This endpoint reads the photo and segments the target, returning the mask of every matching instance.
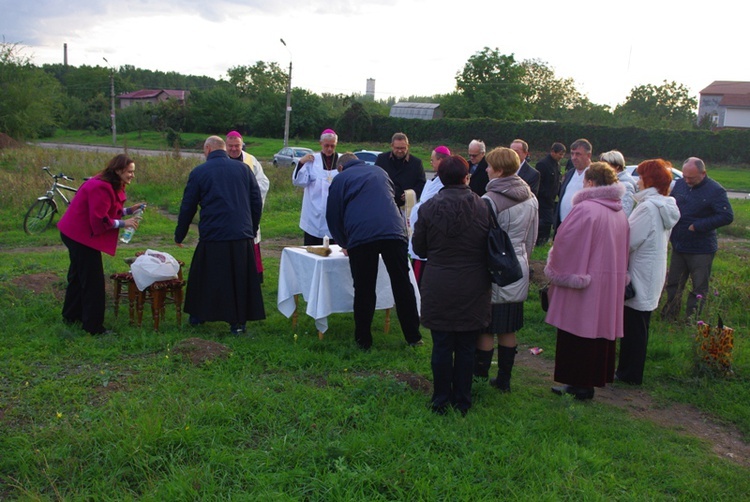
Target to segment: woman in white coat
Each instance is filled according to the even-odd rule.
[[[672,177],[670,163],[659,158],[642,162],[637,169],[639,190],[634,196],[637,204],[629,218],[630,236],[628,271],[636,295],[625,302],[624,317],[624,335],[621,342],[618,366],[615,376],[616,381],[639,386],[642,382],[647,351],[650,315],[657,307],[666,276],[667,264],[667,247],[671,230],[680,218],[680,213],[674,198],[668,196]]]

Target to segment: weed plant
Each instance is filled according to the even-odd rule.
[[[287,500],[743,500],[750,491],[748,469],[714,454],[709,443],[642,419],[597,400],[585,403],[550,393],[551,375],[519,364],[513,372],[513,393],[503,395],[485,385],[474,385],[474,405],[468,415],[436,416],[428,411],[429,391],[415,384],[431,381],[429,333],[423,329],[426,346],[408,348],[395,321],[388,335],[383,334],[384,314],[375,313],[373,350],[365,354],[354,346],[352,314],[334,314],[324,340],[318,340],[313,320],[301,314],[297,329],[275,309],[279,262],[275,248],[302,242],[298,224],[301,192],[290,185],[290,170],[265,167],[272,184],[263,215],[266,320],[248,325],[249,336],[231,337],[225,323],[178,327],[170,307],[157,334],[146,320],[141,328],[128,324],[126,307],[116,319],[109,307],[106,321],[119,335],[94,337],[59,322],[68,257],[54,228],[39,236],[26,236],[20,226],[27,204],[44,190],[40,166],[53,164],[77,178],[97,172],[110,156],[32,149],[0,151],[0,324],[4,327],[0,349],[0,499],[182,500],[194,499]],[[750,435],[748,330],[748,241],[722,238],[711,284],[728,296],[724,321],[736,329],[734,379],[691,377],[691,326],[666,324],[653,315],[644,389],[666,407],[672,402],[688,403]],[[183,249],[173,245],[174,219],[191,162],[166,157],[137,158],[136,183],[127,188],[130,200],[146,200],[151,206],[131,245],[120,245],[116,257],[103,256],[106,273],[125,270],[123,259],[146,246],[162,250],[189,264],[197,237],[193,229]],[[519,335],[522,350],[539,345],[546,360],[554,359],[555,329],[544,323],[534,287],[526,306],[526,325]],[[195,366],[174,347],[189,336],[224,344],[231,352],[228,358]],[[50,276],[34,290],[28,289],[30,275]],[[748,206],[732,202],[740,219],[747,221]],[[544,260],[549,245],[534,251],[533,260]]]

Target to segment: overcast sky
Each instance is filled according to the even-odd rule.
[[[0,38],[28,47],[24,52],[37,65],[63,62],[63,43],[68,44],[68,62],[72,65],[104,65],[103,56],[114,66],[131,65],[140,68],[226,78],[226,70],[234,66],[251,65],[257,61],[276,62],[285,70],[293,60],[293,85],[318,93],[364,93],[367,78],[374,78],[377,99],[452,92],[456,76],[470,56],[487,46],[517,60],[538,59],[548,64],[559,77],[575,79],[577,88],[595,103],[613,106],[623,102],[634,86],[674,81],[686,85],[695,97],[714,80],[750,81],[750,64],[747,57],[747,14],[741,14],[738,4],[723,0],[699,3],[682,0],[632,0],[628,2],[528,0],[524,2],[423,0],[215,0],[210,2],[194,0],[0,0]]]

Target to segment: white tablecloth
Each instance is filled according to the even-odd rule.
[[[328,329],[327,316],[333,313],[345,313],[353,311],[354,290],[348,257],[344,255],[339,246],[331,245],[332,252],[330,256],[324,257],[308,252],[304,248],[287,247],[282,250],[280,265],[277,304],[279,311],[288,318],[295,313],[294,295],[301,294],[307,304],[306,314],[315,319],[315,325],[322,334]],[[377,296],[376,310],[392,308],[395,304],[388,274],[381,257],[379,264],[376,292]],[[410,279],[416,295],[418,310],[421,302],[415,277],[410,268]]]

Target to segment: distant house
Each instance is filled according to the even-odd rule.
[[[126,108],[135,104],[156,104],[171,99],[176,99],[181,104],[185,104],[190,91],[184,90],[158,89],[154,90],[150,89],[144,89],[138,91],[122,94],[118,96],[120,103],[120,108]]]
[[[728,81],[715,81],[700,92],[700,97],[698,113],[699,120],[709,117],[714,128],[750,128],[750,82]]]
[[[422,103],[400,102],[393,105],[390,110],[390,116],[393,117],[428,120],[443,118],[443,111],[438,109],[440,105],[435,103]]]

